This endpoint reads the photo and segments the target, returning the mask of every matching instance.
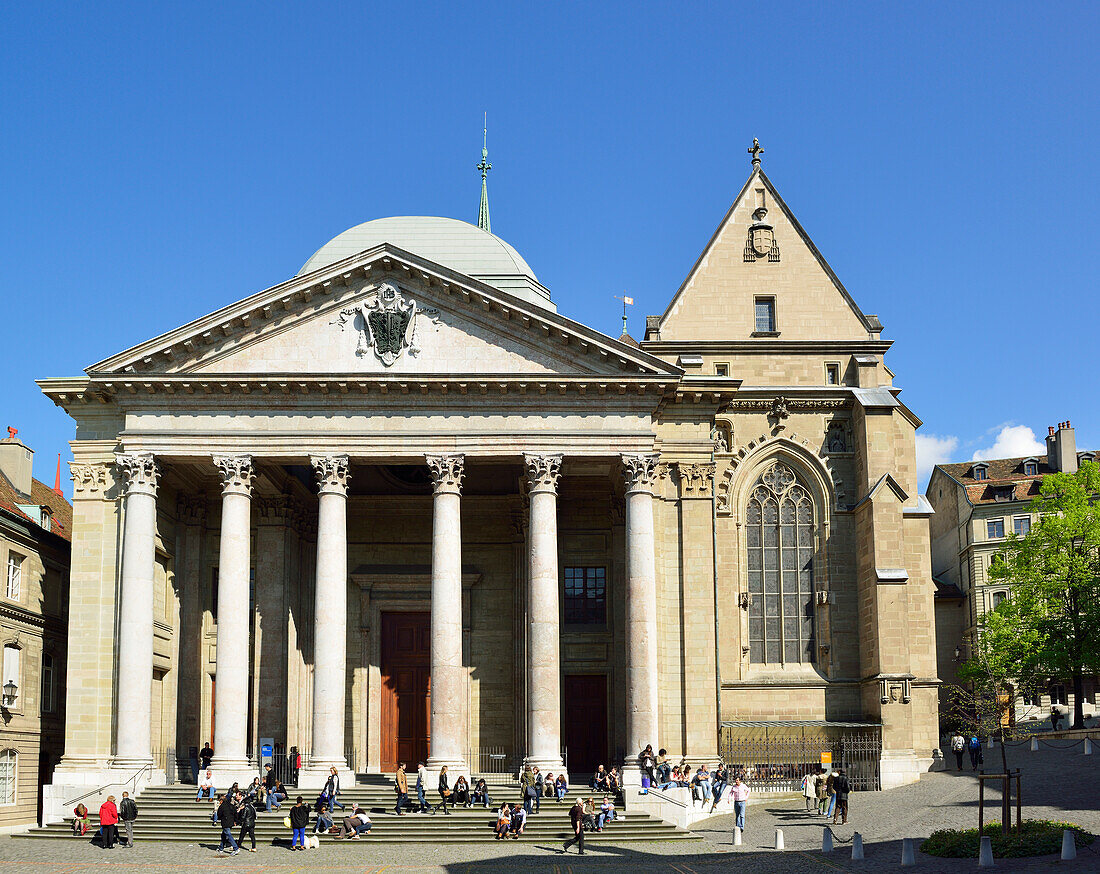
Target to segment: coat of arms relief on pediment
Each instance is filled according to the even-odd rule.
[[[406,296],[392,283],[384,282],[367,298],[355,306],[343,309],[333,323],[339,323],[342,328],[352,322],[358,334],[356,356],[364,356],[372,352],[385,367],[391,366],[407,351],[410,357],[416,357],[421,352],[418,321],[426,319],[433,323],[439,322],[439,310],[419,305],[415,299]]]

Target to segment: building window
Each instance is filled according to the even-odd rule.
[[[1041,707],[1041,697],[1038,692],[1030,691],[1026,691],[1022,693],[1022,701],[1025,706]]]
[[[9,552],[7,564],[6,583],[5,593],[8,600],[17,600],[20,598],[21,586],[21,573],[24,557],[13,552]]]
[[[1066,696],[1066,687],[1062,684],[1052,684],[1050,687],[1050,692],[1051,704],[1066,705],[1067,701]]]
[[[16,804],[17,768],[18,752],[13,749],[0,750],[0,805],[12,805]]]
[[[1003,591],[997,591],[992,594],[991,600],[993,609],[996,609],[1004,601],[1007,596],[1007,593]]]
[[[987,520],[987,539],[996,539],[1005,537],[1004,521],[1003,519],[999,519],[995,520]]]
[[[10,681],[17,686],[17,695],[23,695],[21,676],[21,651],[19,647],[13,644],[4,645],[3,654],[3,678],[0,682],[0,686],[7,685]],[[18,706],[19,698],[13,706]]]
[[[1024,463],[1024,474],[1027,476],[1036,476],[1038,473],[1038,466],[1036,462],[1033,461],[1029,461]]]
[[[839,363],[828,363],[825,365],[826,375],[826,385],[835,386],[840,384],[840,367]]]
[[[55,699],[56,679],[54,657],[50,654],[44,653],[42,657],[42,667],[41,712],[45,714],[53,713],[55,708]]]
[[[565,575],[564,620],[566,624],[591,625],[606,625],[606,569],[602,567],[566,567]]]
[[[996,567],[1004,564],[1005,560],[1004,555],[1000,554],[995,554],[990,557],[989,566],[991,570]]]
[[[715,365],[715,375],[719,377],[729,377],[729,363],[720,363]]]
[[[750,661],[754,663],[790,663],[811,662],[813,654],[813,586],[814,508],[810,494],[787,465],[777,462],[767,469],[754,486],[746,511],[747,557],[749,596],[749,633]]]
[[[760,333],[775,333],[776,329],[775,308],[775,297],[757,297],[755,300],[755,332]]]
[[[1014,533],[1018,536],[1026,536],[1030,531],[1030,516],[1025,516],[1021,517],[1014,517],[1013,524]]]
[[[976,480],[983,481],[987,479],[987,469],[985,465],[978,465],[973,467],[973,478]]]

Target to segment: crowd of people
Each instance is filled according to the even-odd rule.
[[[831,819],[834,824],[846,824],[848,819],[849,799],[851,788],[849,779],[842,768],[832,771],[826,771],[823,767],[803,776],[801,788],[807,812],[814,812]]]

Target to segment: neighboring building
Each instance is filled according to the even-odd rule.
[[[936,617],[939,675],[945,684],[957,682],[957,667],[968,659],[979,617],[1011,594],[1007,583],[995,583],[988,574],[993,564],[1004,559],[1004,544],[1009,534],[1025,535],[1036,518],[1027,508],[1037,494],[1044,476],[1060,471],[1075,473],[1081,460],[1095,460],[1094,452],[1078,452],[1069,420],[1049,429],[1046,455],[937,465],[932,473],[925,495],[936,511],[931,523],[933,573],[936,584]],[[1052,704],[1073,710],[1072,684],[1057,679],[1040,695],[1017,701],[1016,720],[1048,718]],[[1087,678],[1085,713],[1093,713],[1097,703],[1095,678]]]
[[[79,784],[97,784],[211,739],[221,779],[250,775],[261,738],[299,748],[307,758],[300,785],[316,783],[327,768],[391,771],[398,760],[477,769],[492,748],[559,771],[564,747],[574,773],[635,756],[646,742],[699,762],[719,757],[719,725],[735,740],[770,726],[777,733],[856,731],[882,738],[874,764],[885,786],[912,780],[931,765],[937,741],[937,686],[927,503],[917,492],[914,416],[898,399],[878,318],[862,312],[780,198],[756,160],[743,189],[663,314],[648,318],[644,340],[614,339],[562,315],[517,250],[484,228],[436,216],[380,219],[349,229],[319,249],[292,279],[89,367],[83,376],[41,381],[42,390],[76,420],[73,599],[96,606],[71,617],[66,752],[52,779],[59,797]]]
[[[3,647],[0,711],[0,832],[18,830],[32,825],[39,820],[40,788],[62,756],[64,741],[64,685],[72,509],[57,487],[51,489],[31,476],[33,452],[17,438],[15,429],[9,428],[9,436],[0,441],[0,558],[4,571],[0,602],[0,643]]]

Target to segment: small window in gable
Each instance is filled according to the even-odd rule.
[[[988,479],[987,469],[987,465],[983,464],[975,464],[972,469],[973,479],[983,481]]]
[[[774,297],[755,297],[755,333],[770,334],[776,332],[776,314]]]
[[[1029,476],[1034,476],[1038,475],[1038,461],[1031,459],[1024,461],[1023,468],[1024,475]]]

